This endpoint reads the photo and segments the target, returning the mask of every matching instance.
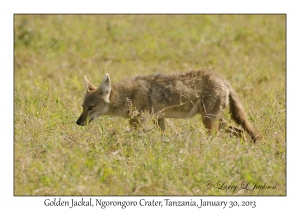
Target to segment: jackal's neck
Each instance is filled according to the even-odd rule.
[[[110,98],[109,96],[110,104],[110,109],[108,114],[113,116],[128,117],[128,111],[130,107],[130,102],[133,97],[134,92],[133,87],[131,81],[123,81],[123,82],[112,84],[111,89]]]

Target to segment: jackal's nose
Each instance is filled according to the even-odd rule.
[[[82,122],[79,118],[76,122],[76,124],[80,126],[84,126],[85,124],[85,122]]]

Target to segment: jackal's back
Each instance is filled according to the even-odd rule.
[[[229,95],[228,83],[221,77],[217,74],[209,70],[197,70],[184,73],[166,75],[158,74],[137,77],[133,80],[133,84],[132,88],[133,94],[132,98],[134,102],[134,106],[141,110],[150,109],[158,111],[167,107],[175,107],[172,109],[188,110],[192,109],[193,105],[199,101],[208,100],[208,99],[213,103],[223,97],[226,101],[226,95]]]

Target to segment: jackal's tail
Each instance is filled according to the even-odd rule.
[[[250,135],[254,142],[255,142],[260,139],[259,138],[254,128],[249,121],[236,93],[232,88],[230,88],[229,101],[230,111],[232,119],[238,124],[242,126],[245,131]]]

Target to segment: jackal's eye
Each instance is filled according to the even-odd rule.
[[[88,109],[89,111],[93,109],[95,107],[93,106],[89,106]]]

